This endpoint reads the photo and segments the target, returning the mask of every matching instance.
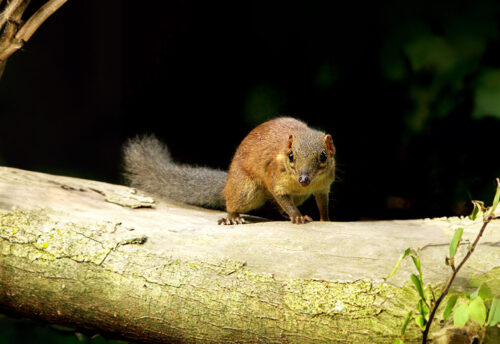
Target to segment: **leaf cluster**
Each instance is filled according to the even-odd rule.
[[[463,327],[470,320],[477,322],[481,327],[488,326],[495,326],[500,323],[500,299],[493,296],[491,291],[487,284],[482,284],[472,293],[461,295],[451,295],[448,300],[443,315],[443,320],[447,320],[453,312],[453,322],[455,326]],[[463,301],[457,306],[457,301]]]
[[[423,343],[427,343],[427,336],[431,325],[440,304],[446,296],[457,273],[471,255],[487,225],[491,220],[496,219],[495,211],[500,201],[500,179],[497,177],[497,187],[491,208],[485,208],[484,203],[480,201],[473,201],[474,208],[469,218],[474,220],[483,215],[483,225],[476,239],[472,245],[468,245],[466,254],[460,263],[456,266],[455,261],[457,250],[461,242],[464,229],[461,227],[456,229],[453,237],[449,245],[448,254],[444,263],[452,268],[452,274],[437,301],[431,286],[425,289],[420,261],[419,252],[411,248],[406,249],[401,255],[388,278],[393,276],[405,258],[411,257],[418,274],[412,273],[410,278],[419,296],[416,308],[408,313],[402,325],[400,338],[395,339],[395,344],[403,344],[405,332],[412,318],[423,333]],[[494,296],[487,284],[481,284],[474,292],[466,294],[456,294],[449,296],[443,314],[443,320],[447,320],[453,313],[453,322],[455,326],[462,327],[469,321],[474,321],[482,327],[500,325],[500,299]]]

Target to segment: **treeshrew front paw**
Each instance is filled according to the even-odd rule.
[[[302,216],[303,215],[300,215],[296,216],[292,216],[291,218],[291,222],[295,224],[303,224],[308,223],[313,221],[312,218],[306,215]]]
[[[218,222],[219,225],[232,225],[243,224],[245,223],[245,219],[239,216],[231,217],[233,216],[227,216],[229,217],[219,219]]]

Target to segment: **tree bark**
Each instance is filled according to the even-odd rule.
[[[68,0],[49,0],[43,5],[24,23],[22,17],[31,0],[12,0],[6,2],[2,8],[2,1],[0,1],[0,78],[1,78],[6,65],[7,60],[13,53],[21,48],[31,37],[41,24],[63,5]]]
[[[443,261],[456,225],[464,226],[464,239],[473,239],[482,222],[458,218],[343,223],[337,222],[294,225],[287,222],[268,222],[248,217],[249,224],[229,227],[216,225],[222,213],[154,199],[124,186],[0,167],[0,309],[91,332],[107,334],[141,342],[200,343],[391,343],[398,336],[406,313],[415,307],[417,296],[412,286],[406,282],[413,269],[411,261],[404,261],[394,278],[385,281],[403,250],[409,247],[420,248],[424,281],[435,285],[445,282],[449,272]],[[496,295],[500,296],[500,224],[492,222],[468,264],[460,273],[454,288],[462,291],[472,278],[488,282]],[[412,322],[407,328],[406,343],[419,343],[420,332]],[[458,256],[467,252],[465,243],[459,249]],[[433,332],[440,330],[443,325],[436,322]]]

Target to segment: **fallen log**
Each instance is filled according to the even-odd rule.
[[[482,222],[463,218],[450,218],[389,221],[312,223],[298,226],[284,221],[264,221],[249,217],[250,224],[231,227],[216,225],[222,213],[155,199],[129,187],[73,178],[0,167],[0,311],[6,311],[94,333],[107,334],[139,342],[178,343],[391,343],[398,337],[404,317],[415,305],[418,296],[408,281],[413,268],[411,261],[404,261],[394,278],[385,281],[400,255],[407,247],[420,248],[425,283],[436,285],[446,282],[449,272],[443,261],[456,226],[464,226],[464,239],[473,240]],[[493,221],[470,260],[458,276],[454,288],[463,291],[472,278],[487,280],[496,295],[500,294],[500,223]],[[412,323],[407,328],[406,343],[420,342],[420,330]],[[457,256],[464,255],[467,244],[459,246]],[[445,325],[435,321],[434,333]],[[487,340],[499,340],[494,330]]]

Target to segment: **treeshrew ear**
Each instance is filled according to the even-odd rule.
[[[293,135],[289,135],[289,141],[288,139],[287,149],[291,149],[292,147],[293,142],[294,138]]]
[[[325,145],[327,149],[329,154],[332,156],[335,154],[335,148],[333,144],[333,140],[331,135],[327,134],[326,134],[324,138]]]

